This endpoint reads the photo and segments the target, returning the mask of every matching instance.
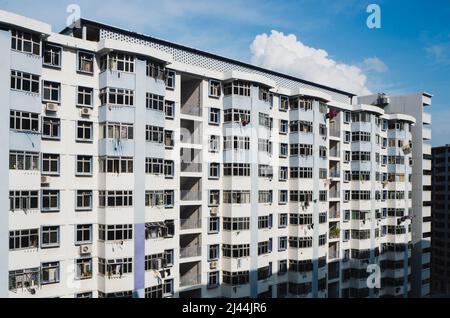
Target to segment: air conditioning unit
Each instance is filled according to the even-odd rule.
[[[84,255],[85,254],[91,254],[92,252],[92,245],[81,245],[80,248],[80,254]]]
[[[41,176],[41,184],[46,184],[50,183],[50,178],[46,176]]]
[[[58,105],[53,103],[47,103],[46,106],[46,111],[53,112],[57,112],[58,110]]]
[[[89,108],[85,107],[81,109],[81,115],[84,116],[90,116],[92,114],[92,110]]]
[[[211,208],[211,216],[217,216],[219,211],[220,210],[216,207],[212,207],[214,208]]]
[[[212,270],[217,268],[218,266],[218,262],[216,261],[212,261],[214,262],[210,262],[210,269]]]

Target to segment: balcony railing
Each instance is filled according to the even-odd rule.
[[[183,105],[181,108],[181,113],[187,115],[198,116],[202,116],[202,114],[201,107],[197,105]]]
[[[182,248],[180,248],[180,258],[184,258],[195,257],[201,256],[201,246],[197,245],[193,245],[195,246],[190,246]]]
[[[190,218],[188,219],[180,219],[180,226],[181,230],[184,230],[197,229],[201,228],[201,219]]]
[[[330,171],[330,177],[333,178],[340,178],[340,172],[338,171]]]
[[[329,214],[329,218],[332,219],[336,219],[340,218],[340,211],[330,211]]]
[[[340,129],[334,128],[330,128],[330,136],[334,137],[338,137],[339,139],[340,135]]]
[[[185,190],[181,190],[180,193],[181,197],[181,201],[198,201],[202,200],[202,196],[200,191]]]
[[[340,157],[340,150],[339,150],[332,148],[331,150],[330,148],[329,155],[331,157]]]
[[[329,251],[329,255],[328,255],[330,260],[333,259],[338,259],[339,257],[339,250],[331,249]]]
[[[184,275],[180,277],[180,286],[183,287],[192,286],[201,284],[201,275]]]
[[[200,163],[194,163],[190,162],[192,163],[181,163],[181,171],[184,172],[196,172],[201,173],[202,171],[202,164]]]
[[[340,191],[330,191],[329,194],[330,199],[339,199],[340,197]]]

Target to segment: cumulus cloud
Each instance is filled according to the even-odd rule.
[[[252,55],[251,62],[255,65],[271,69],[294,76],[310,81],[315,82],[339,89],[351,92],[360,95],[365,95],[372,93],[367,87],[367,77],[361,68],[355,65],[351,65],[337,62],[331,58],[325,50],[307,46],[299,40],[294,34],[285,35],[281,32],[273,30],[270,35],[264,34],[257,35],[251,45],[251,51]],[[372,59],[370,63],[374,64]]]
[[[372,57],[370,58],[366,58],[363,63],[364,63],[365,70],[370,71],[378,72],[379,73],[383,73],[388,71],[388,67],[387,66],[383,61],[376,57]]]

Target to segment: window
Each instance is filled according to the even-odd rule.
[[[60,159],[60,155],[58,154],[42,154],[42,175],[59,175],[60,173],[59,169],[60,163],[59,165]]]
[[[76,271],[76,278],[79,279],[88,279],[92,278],[92,268],[93,270],[92,262],[92,258],[84,258],[80,259],[76,259],[75,261]]]
[[[76,158],[76,175],[87,176],[91,176],[93,172],[92,171],[92,156],[86,156],[78,155]]]
[[[242,126],[246,126],[251,123],[250,122],[251,117],[250,115],[250,111],[248,110],[234,109],[226,109],[228,110],[224,110],[224,123],[238,123],[242,125]]]
[[[164,165],[164,161],[163,159],[155,158],[146,158],[146,174],[154,174],[158,175],[163,174]]]
[[[273,126],[273,118],[272,118],[268,115],[263,113],[259,113],[259,125],[266,128],[270,130],[272,130]]]
[[[219,256],[219,249],[220,249],[219,245],[210,245],[208,249],[208,261],[211,261],[218,260]]]
[[[10,129],[20,131],[34,132],[38,132],[39,130],[39,115],[35,113],[24,112],[18,111],[10,111]]]
[[[104,157],[100,158],[100,173],[133,173],[133,158],[125,157]]]
[[[174,147],[174,131],[165,130],[164,133],[164,144],[166,149],[170,149]]]
[[[47,212],[58,211],[59,209],[59,197],[60,193],[59,190],[42,190],[42,210],[43,212]]]
[[[128,140],[132,140],[134,138],[133,133],[133,125],[131,124],[109,123],[102,123],[104,124],[100,124],[101,138],[116,139]]]
[[[164,128],[162,127],[153,126],[147,125],[146,128],[146,141],[148,142],[159,143],[163,143]]]
[[[309,134],[313,132],[313,123],[308,121],[291,121],[289,125],[290,132],[293,133],[299,132]]]
[[[351,133],[348,131],[344,131],[344,143],[350,143],[351,141]]]
[[[145,196],[145,205],[148,207],[163,207],[168,208],[173,207],[174,201],[174,191],[172,190],[161,190],[157,191],[153,190],[154,191],[146,191]]]
[[[238,231],[249,230],[250,226],[250,218],[248,217],[234,218],[224,217],[223,220],[223,230],[226,231]]]
[[[215,135],[211,135],[209,139],[209,152],[213,152],[214,153],[219,152],[220,137]]]
[[[271,252],[269,248],[269,241],[265,241],[263,242],[259,242],[258,245],[258,255],[263,255],[267,254]]]
[[[224,95],[227,96],[231,95],[250,96],[250,84],[249,82],[241,81],[235,81],[227,83],[224,86]]]
[[[216,207],[219,206],[220,200],[220,190],[210,190],[209,193],[209,197],[208,206],[212,207]]]
[[[41,248],[52,248],[59,247],[60,226],[43,226],[41,230]]]
[[[267,152],[268,154],[272,154],[272,143],[270,140],[264,139],[258,139],[258,150],[261,152]]]
[[[227,164],[224,164],[224,176],[242,176],[246,177],[250,176],[250,170],[251,172],[250,164],[245,164],[237,163]]]
[[[288,121],[286,120],[280,120],[280,134],[287,134],[288,132]]]
[[[272,190],[269,190],[265,191],[259,191],[259,198],[258,202],[261,203],[271,204],[272,202]]]
[[[42,138],[45,139],[50,139],[59,140],[60,138],[60,119],[56,118],[44,117],[42,120]]]
[[[258,229],[268,229],[270,227],[269,224],[269,216],[261,216],[259,217],[258,218]]]
[[[349,124],[351,121],[351,113],[349,111],[345,111],[344,114],[344,122],[345,124]]]
[[[165,65],[161,63],[154,61],[147,60],[146,63],[146,76],[164,81],[165,81],[166,72]]]
[[[75,294],[75,298],[83,298],[81,299],[85,298],[83,299],[88,298],[93,298],[93,293],[91,292],[86,292],[82,293],[79,293]]]
[[[93,107],[93,88],[83,87],[79,86],[77,89],[77,106],[86,107]]]
[[[164,290],[164,296],[169,296],[173,295],[174,291],[174,280],[172,279],[168,279],[164,281],[163,292]]]
[[[290,144],[290,155],[293,156],[312,156],[312,145],[304,144]]]
[[[94,54],[78,51],[78,66],[77,70],[80,72],[88,74],[93,74],[94,70]]]
[[[115,52],[111,52],[113,53],[106,54],[100,57],[100,69],[102,72],[107,70],[114,71],[134,73],[135,57],[127,54]]]
[[[269,93],[269,89],[266,87],[259,87],[259,100],[263,101],[267,103],[271,102],[273,97],[272,94]]]
[[[93,123],[91,122],[81,121],[77,121],[77,133],[76,140],[78,141],[91,142],[93,139]]]
[[[99,207],[128,207],[133,205],[133,191],[122,191],[118,190],[116,191],[99,191]]]
[[[319,149],[319,157],[323,158],[327,158],[327,148],[322,146],[320,146]]]
[[[175,115],[175,103],[174,101],[170,101],[166,100],[165,103],[165,115],[166,119],[174,119]]]
[[[312,104],[313,100],[311,99],[300,97],[294,97],[289,100],[289,103],[291,110],[295,110],[299,109],[305,111],[313,110],[312,109]]]
[[[210,108],[209,111],[209,124],[215,125],[219,125],[220,123],[220,109],[214,108]]]
[[[278,251],[283,251],[287,250],[288,245],[288,241],[287,237],[279,237],[278,240]]]
[[[279,174],[279,181],[286,181],[288,178],[288,167],[280,167]]]
[[[61,66],[61,58],[62,48],[58,46],[54,46],[49,44],[44,44],[43,51],[43,65],[58,68],[62,67]]]
[[[223,257],[228,258],[238,258],[249,257],[250,253],[250,245],[248,244],[234,245],[223,244],[222,247]]]
[[[99,240],[102,241],[117,241],[132,240],[133,238],[133,225],[131,224],[107,225],[99,224]]]
[[[224,150],[249,150],[250,148],[250,139],[249,137],[239,136],[224,136]]]
[[[208,234],[212,234],[219,233],[220,229],[220,218],[218,217],[211,217],[209,218],[208,227]]]
[[[215,97],[217,98],[221,96],[221,82],[216,80],[210,80],[209,83],[209,96],[211,97]]]
[[[209,179],[219,179],[220,175],[220,163],[215,162],[211,162],[209,165]]]
[[[104,88],[100,90],[100,96],[101,106],[109,105],[114,106],[134,106],[134,91],[130,90],[115,88]]]
[[[279,215],[279,228],[286,228],[288,225],[288,215],[285,213]]]
[[[31,74],[13,70],[11,70],[11,89],[32,93],[39,94],[39,77],[40,76]]]
[[[165,103],[164,100],[164,96],[156,95],[157,94],[146,93],[146,108],[158,111],[164,111],[164,107]]]
[[[280,158],[287,158],[288,154],[288,144],[282,143],[280,145]]]
[[[60,101],[60,96],[61,84],[59,83],[44,81],[43,84],[43,101],[46,102],[59,103]]]
[[[351,161],[351,152],[349,151],[345,151],[344,156],[344,161],[347,162],[347,163]]]
[[[50,263],[42,263],[41,266],[41,280],[42,284],[52,284],[59,283],[59,279],[60,263],[58,262],[54,262]]]
[[[250,202],[250,191],[224,191],[224,196],[223,194],[224,200],[224,204],[249,204]]]
[[[153,286],[145,289],[145,298],[150,298],[155,299],[164,297],[163,296],[163,285],[161,284],[162,285]]]
[[[108,278],[115,277],[121,278],[125,274],[132,273],[133,262],[132,258],[125,258],[109,260],[106,260],[102,258],[98,259],[99,270],[99,274],[108,276]]]
[[[9,169],[12,170],[35,171],[39,171],[39,153],[28,152],[14,151],[10,151],[9,158]]]
[[[14,50],[35,55],[40,55],[40,39],[38,35],[12,29],[11,32],[11,48]]]
[[[208,289],[215,288],[219,286],[219,271],[214,271],[216,272],[212,272],[208,273],[208,283],[207,287]]]
[[[166,70],[166,88],[171,90],[175,89],[176,79],[176,75],[175,71],[170,70]]]
[[[93,191],[91,190],[77,190],[76,193],[76,199],[77,197],[76,204],[76,210],[79,211],[91,210],[92,209],[92,205]]]
[[[236,286],[249,284],[249,271],[233,272],[223,271],[222,278],[223,276],[223,283],[229,285]]]
[[[279,190],[279,204],[282,205],[287,204],[288,200],[288,191],[286,190]]]
[[[28,229],[24,230],[10,231],[9,234],[9,250],[16,250],[34,248],[38,248],[39,242],[38,229]]]
[[[39,209],[39,191],[10,191],[9,195],[10,203],[10,211],[23,210],[25,211],[31,209]]]
[[[268,178],[270,179],[273,178],[273,167],[268,165],[259,165],[258,168],[258,173],[259,177]]]
[[[282,111],[286,112],[289,108],[289,98],[286,96],[281,96],[279,97],[280,99],[280,105],[279,110]]]
[[[168,160],[164,160],[164,172],[165,178],[173,178],[174,176],[175,171],[174,168],[174,161]]]
[[[81,225],[76,225],[76,236],[75,245],[81,245],[88,244],[92,243],[92,237],[93,231],[92,224],[85,224]]]

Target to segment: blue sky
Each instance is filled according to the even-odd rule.
[[[0,0],[1,9],[32,17],[52,24],[55,32],[63,29],[67,18],[66,7],[70,3],[80,4],[82,17],[114,25],[233,58],[288,72],[292,69],[298,75],[314,80],[315,66],[327,65],[319,72],[324,80],[340,75],[336,68],[349,75],[349,81],[357,79],[358,85],[373,92],[384,92],[391,94],[426,91],[434,95],[431,111],[433,116],[433,146],[450,143],[450,46],[450,0],[423,1],[415,0],[406,1],[390,0],[381,1],[347,0],[293,0],[279,1],[248,0],[244,1],[232,0],[223,1],[201,0],[134,0],[124,1],[114,0],[102,1],[72,0],[68,1],[34,0]],[[382,11],[382,29],[369,29],[366,25],[366,6],[371,3],[379,4]],[[294,61],[303,61],[311,67],[292,68]],[[293,50],[290,55],[283,55],[283,51]],[[297,38],[287,38],[291,33]]]

